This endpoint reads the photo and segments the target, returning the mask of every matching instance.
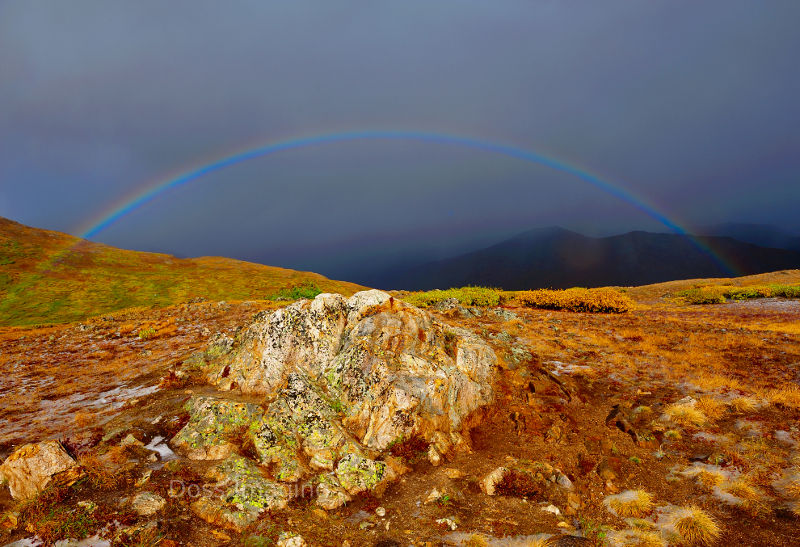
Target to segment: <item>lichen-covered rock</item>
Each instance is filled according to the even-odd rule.
[[[348,454],[339,461],[336,468],[336,475],[342,487],[349,493],[353,495],[375,488],[383,479],[387,468],[385,463],[376,461],[353,454]]]
[[[317,495],[315,503],[324,509],[332,510],[342,506],[353,498],[342,486],[334,474],[325,474],[317,477],[315,482]]]
[[[263,511],[286,508],[290,496],[286,488],[266,477],[263,469],[247,458],[235,454],[208,470],[207,477],[217,481],[213,489],[213,495],[205,495],[192,503],[191,507],[193,512],[210,523],[241,531],[255,521]]]
[[[190,417],[189,421],[171,441],[172,446],[193,460],[215,460],[225,458],[234,451],[246,432],[260,422],[263,411],[258,405],[211,397],[199,396],[191,399],[187,404]]]
[[[145,491],[137,494],[131,499],[131,509],[140,516],[152,516],[165,507],[166,503],[165,499],[159,495],[154,493]]]
[[[399,473],[382,461],[392,444],[412,438],[423,438],[442,459],[454,448],[466,448],[466,417],[492,401],[496,358],[490,347],[471,332],[445,325],[426,312],[393,299],[386,292],[364,291],[346,299],[339,295],[321,294],[312,301],[302,300],[274,312],[258,314],[251,325],[241,331],[233,343],[214,342],[220,349],[203,352],[200,366],[209,382],[221,388],[264,397],[264,413],[226,407],[209,412],[209,402],[202,398],[192,401],[191,420],[172,442],[195,459],[226,456],[238,444],[250,444],[262,465],[269,468],[277,481],[298,482],[323,472],[323,476],[336,477],[336,486],[326,483],[319,504],[333,506],[360,492],[374,489]],[[231,432],[230,421],[242,429]]]
[[[9,456],[0,467],[0,480],[7,482],[12,497],[16,500],[27,500],[33,498],[53,482],[66,483],[80,476],[80,469],[76,461],[70,456],[58,441],[48,441],[34,444],[28,444],[21,447]]]

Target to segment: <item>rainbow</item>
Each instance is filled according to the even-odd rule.
[[[613,184],[583,169],[516,146],[464,136],[427,132],[370,130],[329,133],[277,141],[246,149],[214,160],[153,183],[118,202],[78,230],[82,238],[90,239],[135,210],[154,200],[166,191],[184,186],[204,176],[243,162],[291,150],[337,143],[368,140],[407,141],[465,147],[514,158],[550,168],[573,176],[625,202],[658,221],[672,232],[685,236],[698,248],[709,255],[724,269],[733,274],[737,269],[728,263],[703,242],[690,234],[686,229],[646,202],[618,185]]]

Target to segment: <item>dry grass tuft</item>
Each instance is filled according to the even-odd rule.
[[[695,406],[674,404],[668,407],[665,411],[665,416],[671,421],[684,427],[699,427],[707,423],[708,419],[704,412]]]
[[[652,511],[654,505],[652,495],[642,490],[628,490],[619,494],[606,497],[604,502],[609,509],[621,517],[643,517]]]
[[[753,398],[749,397],[737,397],[729,402],[730,407],[734,412],[743,413],[747,413],[755,411],[757,408],[757,402]]]
[[[708,396],[698,398],[695,408],[699,410],[710,420],[715,421],[723,417],[726,412],[726,406],[723,402],[716,398]]]
[[[721,472],[704,469],[695,474],[695,478],[696,482],[707,488],[712,488],[725,482],[726,478]]]
[[[763,513],[767,508],[763,501],[764,495],[753,483],[748,477],[741,477],[736,480],[726,485],[722,486],[722,490],[742,500],[741,507],[750,513],[755,514]]]
[[[680,535],[683,542],[689,545],[709,545],[720,536],[720,528],[715,519],[701,508],[694,506],[687,507],[687,514],[679,519],[675,522],[675,528]]]
[[[791,475],[793,478],[788,480],[785,489],[788,495],[794,498],[800,498],[800,469],[795,469]]]
[[[656,532],[640,530],[631,530],[628,535],[628,540],[625,544],[626,547],[664,547],[666,544],[664,540],[660,534]]]
[[[784,406],[795,409],[800,409],[800,388],[794,385],[790,385],[785,387],[771,391],[768,396],[771,403]]]

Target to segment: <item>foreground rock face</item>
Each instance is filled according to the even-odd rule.
[[[0,479],[7,481],[12,497],[17,500],[25,500],[33,498],[55,480],[67,482],[79,476],[78,463],[67,453],[58,441],[48,441],[40,443],[24,445],[11,454],[0,467]]]
[[[492,401],[496,358],[491,348],[472,333],[444,325],[422,310],[397,301],[382,291],[364,291],[348,299],[335,294],[321,294],[312,301],[300,301],[271,313],[263,313],[235,340],[219,339],[203,354],[194,357],[187,365],[201,368],[208,381],[223,390],[237,391],[262,401],[260,405],[232,401],[225,398],[196,397],[189,402],[190,421],[171,443],[192,459],[222,459],[244,445],[251,447],[263,466],[268,467],[275,481],[291,483],[307,479],[317,486],[317,502],[328,509],[341,504],[357,493],[376,489],[395,476],[397,467],[386,463],[385,454],[392,445],[413,438],[424,438],[438,455],[465,446],[466,417]]]

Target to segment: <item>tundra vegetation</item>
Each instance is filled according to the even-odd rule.
[[[141,293],[133,306],[111,309],[105,293],[84,306],[71,300],[47,324],[0,326],[0,476],[0,542],[37,537],[47,545],[62,539],[102,538],[117,545],[343,545],[448,543],[456,545],[538,544],[637,545],[795,545],[800,515],[800,394],[796,377],[800,353],[800,303],[783,292],[705,307],[674,295],[700,286],[741,287],[798,286],[800,271],[786,271],[745,278],[678,281],[642,287],[513,293],[477,287],[423,292],[357,293],[354,285],[338,291],[321,278],[310,279],[320,291],[344,293],[281,301],[309,289],[301,274],[293,273],[245,300],[211,295],[162,305]],[[61,468],[36,459],[36,447],[56,438]],[[625,310],[604,310],[607,296],[624,303]],[[17,303],[45,301],[47,296],[31,293]],[[246,264],[240,274],[258,286]],[[583,303],[555,306],[576,297]],[[19,492],[39,492],[22,500]]]

